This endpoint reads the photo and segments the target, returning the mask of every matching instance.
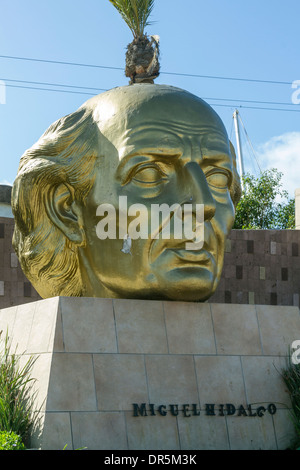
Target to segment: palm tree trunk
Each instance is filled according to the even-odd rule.
[[[143,82],[154,83],[154,79],[159,75],[159,43],[158,38],[154,37],[148,38],[145,34],[136,38],[127,46],[125,75],[131,79],[130,84]]]

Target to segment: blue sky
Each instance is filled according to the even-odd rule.
[[[261,169],[276,167],[284,173],[283,182],[291,197],[300,185],[300,104],[292,104],[292,83],[300,78],[299,55],[299,30],[300,0],[252,0],[248,2],[237,0],[180,0],[156,0],[152,18],[153,24],[146,29],[147,33],[160,35],[161,57],[161,76],[155,81],[183,88],[206,100],[220,115],[234,144],[233,111],[238,108],[251,143],[242,132],[243,149],[246,170],[257,173],[256,158]],[[12,183],[16,175],[20,158],[24,151],[35,143],[52,122],[76,109],[92,95],[113,87],[129,83],[123,72],[126,45],[132,40],[130,31],[108,0],[0,0],[1,15],[0,40],[0,83],[5,86],[0,89],[0,182]],[[66,65],[47,62],[8,58],[4,56],[102,66],[107,68]],[[178,74],[199,75],[203,77],[184,76]],[[46,88],[51,91],[40,90],[36,88]]]

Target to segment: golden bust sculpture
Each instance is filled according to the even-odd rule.
[[[12,192],[12,207],[15,219],[13,243],[24,273],[42,297],[71,296],[181,300],[186,301],[205,301],[214,293],[221,275],[226,238],[233,224],[236,204],[240,196],[240,183],[236,168],[235,155],[222,121],[209,105],[189,92],[171,86],[148,84],[135,84],[110,90],[87,101],[75,112],[53,123],[35,145],[23,154]],[[189,206],[192,223],[197,224],[194,207],[203,207],[203,239],[200,245],[187,249],[185,232],[181,239],[175,235],[173,225],[165,237],[161,237],[164,221],[162,216],[154,234],[149,215],[153,207],[161,207],[162,203],[169,208]],[[128,227],[131,222],[142,236],[134,237]]]

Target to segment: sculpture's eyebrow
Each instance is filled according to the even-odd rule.
[[[220,164],[225,165],[231,168],[233,164],[233,161],[232,156],[227,153],[224,152],[220,153],[218,152],[213,154],[211,153],[205,153],[204,151],[203,158],[203,163],[206,165],[212,165],[219,166]]]
[[[127,174],[131,169],[140,164],[141,164],[153,161],[161,161],[166,163],[166,159],[171,160],[172,163],[181,157],[183,151],[179,149],[162,149],[151,149],[140,149],[139,150],[124,156],[120,162],[117,169],[116,176],[118,178],[122,178],[122,176]]]

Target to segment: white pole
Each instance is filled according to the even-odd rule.
[[[233,115],[235,126],[236,139],[237,151],[239,166],[239,174],[240,172],[242,191],[244,188],[242,178],[244,175],[244,168],[242,152],[241,146],[240,133],[238,118],[238,110],[235,110]]]

